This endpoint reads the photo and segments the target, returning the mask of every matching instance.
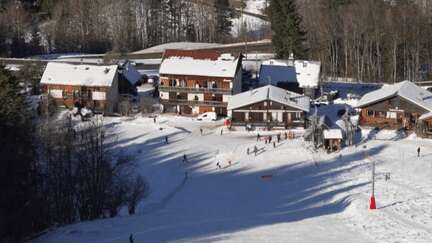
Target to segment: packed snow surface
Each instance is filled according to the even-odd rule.
[[[116,149],[120,149],[134,157],[138,171],[148,179],[151,189],[149,197],[142,201],[135,216],[128,216],[124,213],[119,217],[79,223],[54,229],[33,242],[52,242],[71,243],[80,242],[103,243],[127,243],[131,233],[136,242],[342,242],[429,242],[432,238],[432,186],[432,141],[418,139],[412,136],[404,139],[392,132],[369,130],[364,130],[357,140],[358,146],[346,148],[338,153],[328,154],[314,149],[301,139],[283,140],[276,148],[256,139],[257,132],[229,131],[224,129],[221,136],[222,121],[205,123],[188,118],[164,115],[157,118],[156,124],[152,118],[107,118],[105,122],[110,133],[115,133],[119,137]],[[367,209],[371,190],[371,170],[372,160],[376,163],[376,196],[378,209],[374,211]],[[253,149],[255,145],[259,150],[257,155],[247,153],[247,148]],[[271,133],[260,131],[261,135],[276,135],[277,131]],[[183,154],[187,154],[188,162],[182,163]],[[416,151],[420,145],[422,151],[419,158]],[[165,144],[164,136],[169,136],[169,143]],[[219,161],[222,169],[215,166]],[[201,136],[200,127],[205,132]]]

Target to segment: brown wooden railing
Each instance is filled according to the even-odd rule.
[[[167,91],[180,92],[199,93],[210,92],[214,93],[231,94],[232,94],[232,89],[218,88],[202,88],[186,87],[182,87],[164,86],[160,86],[159,89],[161,91]]]
[[[227,107],[228,104],[226,102],[218,101],[210,101],[204,100],[206,101],[189,100],[179,99],[175,99],[163,100],[162,98],[161,102],[162,104],[166,104],[185,105],[201,105],[206,106],[223,107]]]

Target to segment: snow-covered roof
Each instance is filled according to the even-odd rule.
[[[291,107],[297,108],[306,112],[309,112],[310,106],[310,101],[309,97],[285,90],[281,88],[269,85],[263,87],[241,93],[230,97],[228,101],[228,110],[230,110],[253,104],[267,100],[271,100]]]
[[[221,44],[215,43],[210,43],[190,42],[171,42],[173,43],[168,43],[155,46],[142,50],[133,53],[136,54],[143,54],[148,53],[163,52],[168,49],[181,49],[185,50],[204,49],[213,48],[221,46]]]
[[[235,58],[231,56],[222,55],[218,60],[200,59],[195,59],[191,57],[171,57],[164,59],[160,67],[159,71],[160,75],[185,75],[198,76],[215,77],[230,78],[234,78],[236,74],[238,65],[240,58]]]
[[[299,60],[295,60],[294,63],[289,63],[293,61],[287,60],[283,60],[273,59],[262,62],[264,63],[261,65],[259,81],[263,84],[271,84],[275,85],[279,82],[297,82],[301,88],[317,88],[319,84],[320,69],[321,65],[320,62],[313,61]]]
[[[329,130],[324,130],[324,139],[343,139],[342,132],[340,129],[327,129]]]
[[[360,100],[357,107],[361,108],[380,101],[396,96],[399,96],[427,110],[432,112],[432,93],[420,87],[409,81],[404,81],[391,85],[384,85],[381,89],[365,94]]]
[[[295,64],[295,68],[297,75],[297,80],[301,88],[317,88],[319,83],[319,80],[321,64],[322,63],[314,61],[296,60],[294,64]]]
[[[80,86],[107,87],[111,86],[115,77],[117,73],[118,65],[106,65],[102,66],[92,65],[78,65],[63,63],[57,63],[49,62],[46,68],[41,79],[41,84],[50,84]]]

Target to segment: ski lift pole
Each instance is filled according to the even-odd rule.
[[[371,210],[375,210],[376,208],[375,191],[375,160],[371,159],[368,155],[366,150],[365,152],[365,157],[370,159],[372,163],[372,172],[372,190],[370,200],[369,209]],[[363,147],[366,148],[366,146]]]

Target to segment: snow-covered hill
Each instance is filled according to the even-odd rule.
[[[80,223],[56,229],[34,242],[79,242],[127,242],[131,233],[137,242],[298,242],[429,242],[432,237],[432,209],[430,205],[432,194],[432,166],[431,159],[432,141],[414,138],[401,139],[385,132],[373,136],[367,131],[363,132],[364,144],[333,154],[312,151],[302,139],[285,140],[275,148],[261,141],[257,142],[255,133],[225,131],[220,135],[222,123],[200,123],[189,118],[161,116],[155,125],[151,119],[139,117],[133,120],[113,118],[109,121],[111,131],[119,134],[119,147],[135,157],[139,171],[149,179],[152,193],[141,204],[136,215]],[[377,175],[376,195],[379,210],[373,211],[367,210],[370,193],[371,159],[377,162]],[[255,145],[261,150],[256,156],[246,154],[248,148],[252,149]],[[416,149],[420,145],[424,153],[420,158],[416,158]],[[183,164],[182,157],[186,152],[189,162]],[[164,144],[165,135],[169,136],[170,144]],[[391,179],[385,180],[385,173],[390,173]],[[217,161],[225,168],[217,169]],[[204,135],[200,134],[199,128],[204,128]]]
[[[246,26],[247,31],[256,31],[260,29],[264,26],[268,25],[268,22],[256,17],[244,14],[238,18],[233,19],[233,25],[232,34],[237,37]],[[264,0],[247,0],[246,3],[246,8],[243,10],[246,12],[260,14],[262,14],[263,9],[265,9],[265,5],[266,1]]]

